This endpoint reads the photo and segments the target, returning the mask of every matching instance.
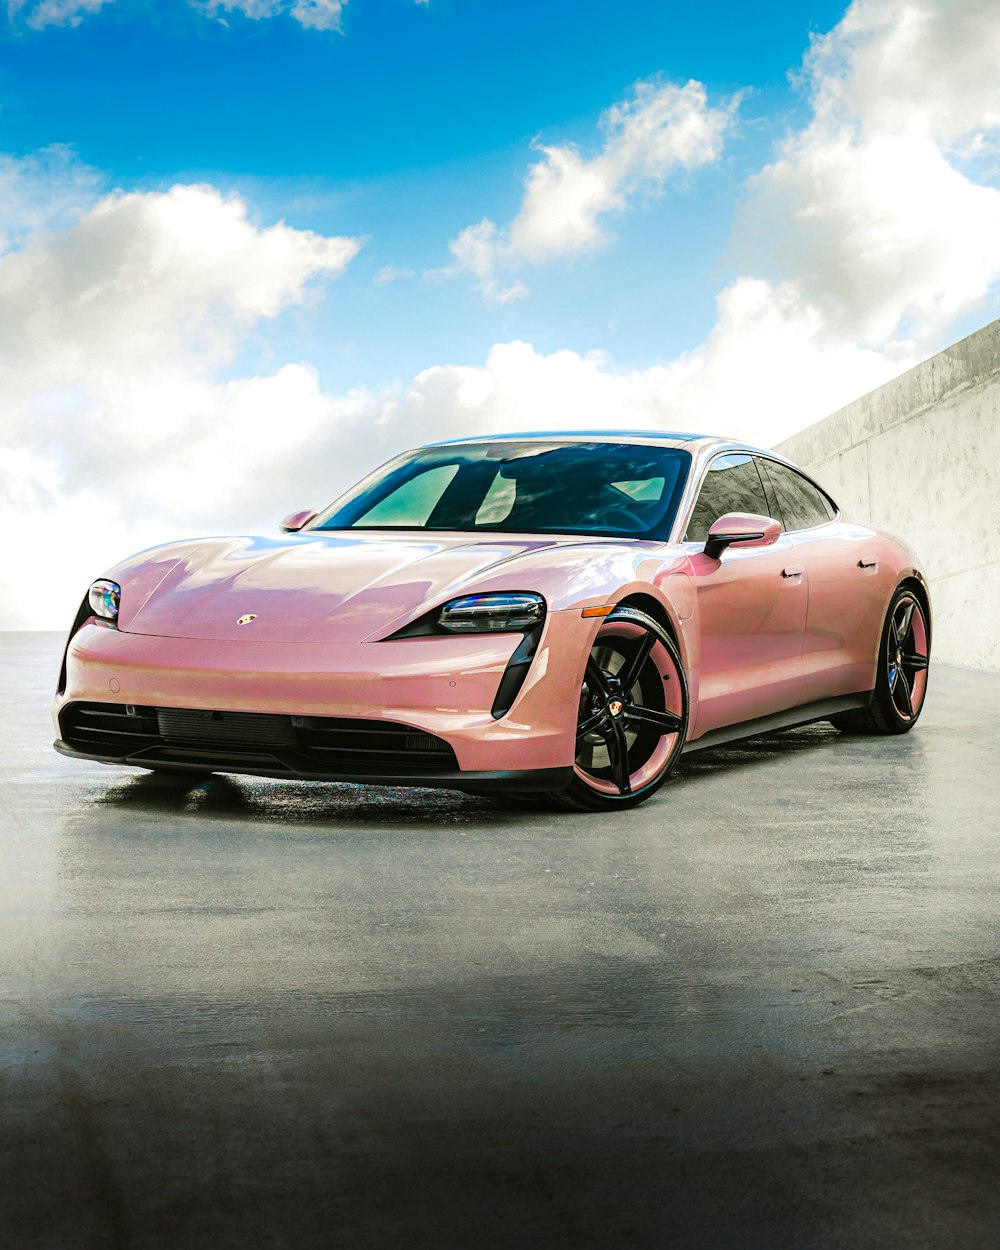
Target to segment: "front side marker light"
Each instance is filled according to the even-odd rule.
[[[529,629],[543,620],[545,613],[545,604],[541,596],[528,593],[496,593],[468,596],[453,600],[443,606],[438,617],[438,624],[447,631],[457,633],[509,632]]]
[[[120,586],[115,582],[100,578],[91,585],[88,596],[90,606],[95,615],[113,622],[117,621],[119,610],[121,591]]]

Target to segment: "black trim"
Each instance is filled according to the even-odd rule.
[[[297,767],[284,766],[280,756],[242,752],[238,755],[200,748],[186,748],[175,752],[179,758],[169,758],[143,750],[124,757],[97,755],[75,749],[60,739],[53,743],[56,751],[65,756],[108,764],[178,772],[216,772],[308,781],[350,783],[397,787],[447,788],[477,792],[496,792],[559,791],[569,784],[573,771],[571,767],[521,770],[463,771],[436,774],[368,775],[310,772]]]
[[[815,525],[799,529],[791,530],[785,525],[783,516],[774,518],[781,520],[784,532],[790,534],[804,534],[841,520],[841,509],[827,491],[807,473],[795,464],[764,453],[753,452],[754,459],[762,461],[765,465],[772,463],[795,473],[816,489],[827,501],[833,510],[833,516]],[[762,474],[758,465],[758,472],[767,493],[774,488],[767,469]],[[775,501],[780,511],[780,502],[775,491]]]
[[[719,559],[723,553],[732,545],[743,542],[760,540],[764,538],[764,532],[747,532],[729,535],[723,535],[709,536],[704,545],[704,553],[708,558]]]
[[[766,716],[719,728],[685,744],[683,753],[714,747],[736,740],[765,734],[779,730],[797,727],[817,721],[827,719],[839,713],[869,706],[873,695],[873,690],[808,703]]]
[[[510,710],[525,681],[543,631],[544,620],[525,633],[509,660],[498,688],[491,710],[494,719],[500,719]]]
[[[67,660],[69,647],[73,639],[89,618],[95,615],[89,605],[89,589],[87,595],[85,595],[71,627],[64,646],[57,687],[57,695],[61,695],[65,692],[67,683]]]
[[[101,758],[136,759],[146,762],[216,759],[249,766],[259,763],[292,774],[326,773],[356,776],[453,774],[459,770],[455,751],[446,740],[415,727],[386,720],[376,720],[152,707],[97,702],[67,702],[58,715],[60,738],[68,748]]]

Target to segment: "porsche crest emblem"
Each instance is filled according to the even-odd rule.
[[[609,701],[608,708],[612,716],[617,717],[622,713],[624,705],[622,701],[617,699]]]
[[[236,623],[239,626],[245,625],[250,623],[256,619],[258,614],[245,614],[238,619]]]

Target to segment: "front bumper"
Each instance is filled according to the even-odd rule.
[[[189,709],[394,722],[444,739],[454,751],[458,770],[426,777],[324,772],[290,759],[279,771],[251,763],[244,767],[216,765],[217,770],[327,780],[364,780],[382,784],[528,788],[534,775],[540,789],[558,788],[563,781],[542,774],[572,768],[579,689],[595,623],[572,610],[549,613],[531,668],[509,712],[498,720],[490,714],[501,678],[520,639],[520,634],[418,637],[387,642],[351,644],[285,643],[188,639],[128,633],[88,622],[70,640],[66,654],[65,687],[55,701],[56,748],[64,753],[114,763],[141,762],[132,755],[81,750],[78,743],[67,743],[59,715],[71,704],[83,702],[169,709]],[[213,770],[210,757],[200,766]]]
[[[160,771],[187,773],[194,771],[219,772],[305,781],[368,784],[395,787],[442,788],[463,790],[474,793],[545,792],[562,790],[569,783],[573,772],[571,767],[561,768],[421,773],[316,772],[311,770],[292,754],[274,755],[274,762],[237,760],[230,754],[189,748],[172,760],[141,753],[107,756],[79,750],[58,739],[53,744],[57,752],[68,757],[113,765],[124,765]]]

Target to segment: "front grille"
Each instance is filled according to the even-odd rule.
[[[213,768],[252,771],[255,765],[277,771],[376,777],[382,774],[429,774],[459,771],[453,748],[441,738],[406,725],[387,721],[146,707],[121,704],[75,703],[67,705],[60,714],[62,737],[67,745],[90,755],[192,764]]]
[[[289,716],[172,709],[157,709],[158,734],[167,742],[201,743],[285,747],[296,747],[296,736]]]

